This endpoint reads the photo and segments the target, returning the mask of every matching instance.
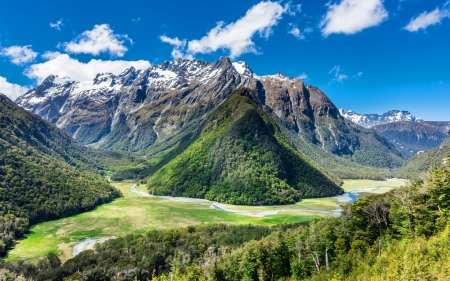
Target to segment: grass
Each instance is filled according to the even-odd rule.
[[[128,191],[133,182],[117,182],[113,184],[116,188],[120,189],[124,196],[110,203],[99,206],[95,210],[70,217],[38,224],[32,227],[30,233],[15,246],[8,254],[5,261],[16,261],[20,259],[28,261],[35,261],[51,252],[56,254],[63,260],[70,259],[73,245],[87,237],[100,237],[123,236],[129,234],[141,234],[153,229],[160,229],[182,227],[199,224],[210,224],[214,223],[271,225],[285,223],[305,222],[328,215],[319,211],[327,211],[336,209],[336,198],[325,198],[305,199],[295,205],[263,207],[227,205],[227,208],[238,211],[253,212],[280,210],[278,214],[258,218],[210,209],[208,205],[197,205],[145,197]],[[356,189],[364,187],[386,186],[397,187],[405,182],[357,180],[345,180],[344,185],[344,190]],[[146,190],[145,185],[139,185],[137,189]],[[381,189],[376,192],[381,192],[389,189]],[[317,214],[310,210],[318,210]]]
[[[395,188],[406,185],[408,182],[400,179],[396,180],[377,181],[375,180],[355,180],[351,179],[349,180],[345,180],[343,185],[342,188],[346,191],[357,189],[365,188],[384,187],[388,187]]]
[[[211,209],[206,205],[195,205],[152,198],[143,197],[129,191],[130,182],[113,183],[113,185],[122,191],[124,197],[115,200],[111,203],[98,206],[95,210],[70,217],[38,224],[32,227],[30,233],[11,250],[6,258],[7,261],[15,261],[19,259],[30,261],[35,261],[51,252],[57,254],[61,259],[65,260],[71,257],[72,246],[87,237],[100,237],[123,236],[127,234],[141,234],[153,229],[184,227],[189,225],[217,223],[271,225],[282,223],[289,223],[310,221],[324,215],[304,212],[281,213],[260,218],[240,215]]]

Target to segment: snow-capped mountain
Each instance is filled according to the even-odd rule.
[[[318,149],[323,150],[339,155],[352,155],[362,147],[378,147],[372,151],[380,151],[397,166],[402,161],[398,151],[379,135],[371,139],[367,139],[367,134],[379,134],[372,131],[363,134],[361,130],[341,116],[338,109],[323,92],[313,86],[306,86],[301,79],[289,77],[279,73],[274,75],[257,76],[245,62],[231,62],[226,56],[215,62],[178,59],[174,61],[162,63],[143,70],[130,68],[118,75],[107,73],[98,74],[92,81],[76,82],[66,78],[50,76],[40,85],[17,99],[16,103],[62,128],[80,142],[102,148],[132,151],[151,151],[155,153],[166,151],[182,141],[195,135],[204,116],[222,103],[236,90],[242,86],[247,87],[253,95],[252,99],[273,116],[280,126],[290,132],[292,138],[298,138]],[[305,148],[305,152],[314,156],[321,155]],[[355,161],[364,161],[373,157],[360,158]]]
[[[339,111],[342,116],[356,124],[366,128],[370,128],[374,126],[379,125],[396,122],[402,121],[419,122],[423,121],[423,120],[412,115],[409,111],[391,110],[381,115],[375,114],[360,114],[355,112],[351,110],[345,110],[344,108],[340,108]]]

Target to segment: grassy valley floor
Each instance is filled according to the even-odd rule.
[[[20,259],[28,261],[35,261],[51,252],[57,254],[63,261],[72,257],[72,249],[74,245],[87,238],[107,238],[123,236],[129,234],[141,234],[153,229],[163,229],[181,227],[192,225],[217,223],[238,224],[275,225],[273,224],[306,222],[320,217],[332,215],[337,206],[337,199],[332,197],[313,199],[305,199],[295,205],[259,207],[223,205],[229,210],[251,214],[259,214],[263,212],[278,211],[277,214],[268,215],[261,217],[238,214],[210,208],[210,204],[191,204],[143,196],[129,191],[133,182],[116,182],[114,186],[122,191],[123,197],[98,207],[93,211],[66,218],[39,224],[31,228],[30,233],[11,250],[6,258],[7,261],[15,261]],[[345,180],[343,187],[345,191],[364,188],[386,187],[359,194],[364,197],[374,193],[381,193],[405,184],[404,181]],[[137,190],[144,190],[144,186],[137,186]]]

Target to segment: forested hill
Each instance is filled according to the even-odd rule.
[[[4,254],[7,248],[11,246],[14,240],[27,232],[29,224],[71,215],[92,209],[99,204],[110,201],[121,194],[111,186],[103,178],[88,170],[96,170],[96,162],[89,160],[89,150],[73,140],[62,131],[53,125],[15,105],[11,100],[0,94],[0,255]]]
[[[402,187],[385,194],[362,199],[350,205],[341,217],[317,220],[306,225],[284,225],[268,229],[246,225],[240,226],[204,226],[170,230],[151,231],[143,235],[132,235],[107,241],[93,250],[85,251],[61,265],[55,256],[50,255],[39,262],[37,266],[23,264],[15,268],[8,264],[9,271],[2,272],[13,276],[19,274],[39,280],[97,280],[146,280],[165,281],[216,280],[220,281],[245,280],[312,280],[316,281],[335,280],[384,280],[447,280],[450,275],[450,155],[429,174],[426,182],[419,182],[407,187]]]
[[[448,135],[446,139],[437,147],[418,154],[410,159],[407,163],[402,169],[401,174],[402,177],[416,179],[420,178],[425,172],[429,170],[434,166],[439,166],[440,162],[446,155],[450,154],[450,135]]]
[[[299,201],[301,198],[331,196],[343,193],[342,189],[316,165],[295,149],[289,139],[283,134],[270,116],[254,102],[250,95],[249,90],[242,87],[235,92],[223,103],[209,114],[202,126],[202,131],[199,137],[185,150],[149,178],[149,192],[153,194],[202,198],[226,203],[252,205],[289,204]]]

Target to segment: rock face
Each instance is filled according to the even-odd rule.
[[[297,78],[293,79],[281,74],[266,76],[256,76],[244,61],[232,63],[228,58],[224,57],[213,63],[201,61],[178,59],[172,62],[165,62],[145,70],[131,68],[116,76],[111,74],[98,74],[94,81],[80,82],[72,82],[52,76],[48,78],[37,88],[30,91],[17,99],[16,103],[52,122],[70,134],[80,142],[102,148],[141,152],[173,149],[167,143],[177,144],[179,140],[188,136],[205,116],[223,102],[237,89],[242,86],[251,89],[256,102],[275,118],[279,125],[292,135],[313,146],[313,150],[319,149],[337,155],[346,157],[362,164],[393,167],[401,165],[403,160],[401,154],[384,138],[375,131],[361,128],[342,117],[338,110],[325,94],[315,87],[304,85],[303,81]],[[366,153],[368,147],[374,147],[382,153],[373,152],[389,160],[385,163],[373,163],[373,157]]]
[[[397,149],[409,158],[421,151],[425,151],[432,148],[438,147],[444,140],[450,132],[450,122],[426,121],[420,122],[400,121],[402,122],[386,123],[388,124],[374,126],[373,128],[381,133],[395,145]]]
[[[381,125],[389,123],[404,121],[415,122],[422,122],[423,120],[412,115],[409,111],[391,110],[381,115],[375,114],[360,114],[355,112],[351,110],[347,110],[340,108],[339,110],[342,116],[356,124],[366,128],[371,128],[377,125]]]

